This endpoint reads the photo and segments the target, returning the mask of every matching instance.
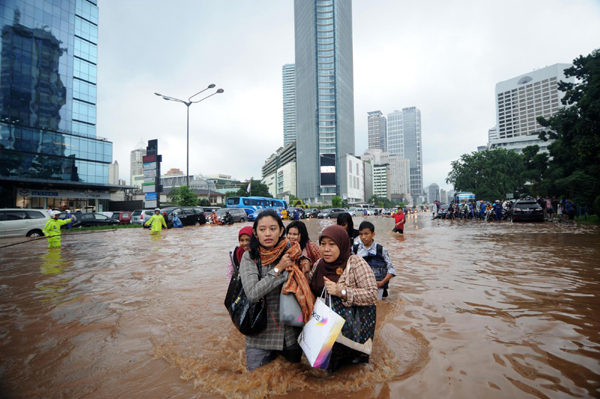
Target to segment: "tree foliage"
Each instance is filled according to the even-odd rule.
[[[336,195],[332,197],[332,206],[336,208],[340,208],[342,205],[342,197]]]
[[[171,201],[179,206],[198,206],[198,199],[196,194],[194,194],[188,186],[179,186],[181,187],[176,187],[171,190],[167,196],[171,199]]]
[[[236,193],[227,196],[237,196],[239,197],[244,196],[252,196],[265,197],[272,198],[273,196],[269,193],[268,186],[264,184],[259,181],[251,179],[251,192],[249,193],[247,189],[248,187],[248,183],[245,183]]]

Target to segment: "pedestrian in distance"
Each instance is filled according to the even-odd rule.
[[[53,211],[51,206],[48,206],[47,212],[50,217],[54,217],[52,215]]]
[[[404,227],[406,219],[405,215],[402,209],[403,208],[398,208],[398,210],[392,217],[394,218],[395,224],[394,229],[393,227],[392,232],[403,234]]]
[[[396,276],[396,272],[389,255],[386,249],[381,245],[375,242],[375,226],[370,222],[364,221],[359,225],[360,241],[352,246],[352,253],[362,257],[372,268],[376,279],[379,295],[378,300],[388,296],[389,281]]]
[[[144,224],[147,225],[151,225],[151,234],[160,235],[161,233],[162,227],[167,228],[167,226],[163,216],[162,215],[159,208],[155,208],[155,214]]]
[[[343,227],[348,233],[351,243],[358,238],[359,234],[358,230],[354,228],[352,215],[346,212],[345,212],[338,215],[337,220],[337,225]]]
[[[61,247],[61,226],[69,223],[73,220],[71,218],[62,220],[58,218],[62,212],[56,211],[52,211],[51,219],[47,221],[43,230],[44,235],[47,237],[48,244],[48,248],[54,248]]]

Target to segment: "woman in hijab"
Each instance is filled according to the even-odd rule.
[[[244,253],[245,252],[250,250],[250,241],[252,234],[252,226],[245,226],[239,231],[238,236],[238,240],[239,244],[229,255],[229,262],[227,266],[227,278],[229,283],[235,272],[239,269],[241,260]]]
[[[321,257],[320,249],[315,243],[311,241],[305,224],[301,221],[295,220],[288,224],[286,231],[287,237],[290,241],[299,243],[302,250],[302,254],[299,263],[301,271],[305,273],[305,275],[309,273],[313,266]]]
[[[347,307],[370,307],[372,328],[368,338],[373,338],[375,318],[375,307],[378,297],[377,283],[371,267],[361,256],[351,255],[350,249],[351,245],[347,230],[340,226],[334,225],[326,228],[319,238],[320,250],[323,258],[314,265],[309,277],[311,290],[316,298],[320,297],[324,288],[332,298],[332,309],[348,321],[344,324],[349,324],[349,320],[345,316]],[[335,342],[331,355],[329,369],[333,371],[346,364],[368,363],[369,356]],[[343,329],[342,333],[346,336],[344,332],[349,330]],[[353,340],[357,337],[347,337]]]
[[[302,328],[281,324],[279,310],[280,296],[284,284],[288,279],[288,274],[297,263],[301,253],[300,245],[285,238],[285,228],[281,219],[273,209],[268,209],[260,213],[254,222],[250,244],[250,250],[243,254],[240,269],[241,280],[248,300],[255,303],[264,298],[268,309],[266,329],[259,333],[247,336],[245,341],[247,368],[252,371],[271,362],[279,355],[293,363],[300,363],[302,352],[297,340]]]

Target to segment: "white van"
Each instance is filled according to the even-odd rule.
[[[48,214],[45,210],[31,209],[8,208],[6,209],[0,209],[0,237],[16,237],[20,236],[33,237],[43,236],[43,229],[49,218]]]

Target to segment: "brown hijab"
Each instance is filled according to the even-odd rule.
[[[333,225],[326,228],[319,237],[319,244],[324,236],[325,237],[332,239],[336,244],[340,250],[340,254],[336,260],[330,263],[327,262],[322,258],[317,265],[310,284],[313,294],[318,298],[321,294],[324,287],[324,281],[323,276],[334,282],[337,282],[342,274],[346,266],[348,260],[351,255],[350,248],[350,241],[348,233],[345,228],[337,225]]]

